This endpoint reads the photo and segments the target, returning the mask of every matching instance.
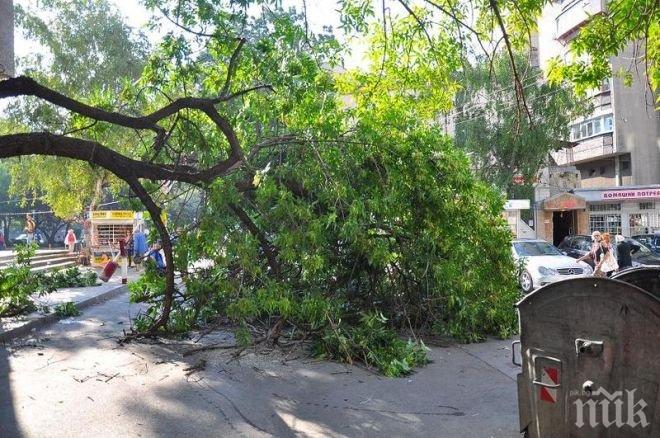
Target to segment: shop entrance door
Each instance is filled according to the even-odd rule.
[[[553,245],[558,246],[565,237],[575,233],[575,210],[563,211],[553,212]]]

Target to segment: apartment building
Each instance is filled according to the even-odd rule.
[[[537,214],[535,219],[537,236],[556,243],[569,234],[586,234],[595,230],[632,235],[660,230],[660,115],[654,108],[654,97],[648,87],[643,64],[635,66],[634,57],[644,47],[637,42],[611,60],[613,71],[626,70],[633,74],[633,85],[627,85],[617,76],[603,82],[600,88],[591,91],[588,96],[593,105],[593,112],[586,117],[572,122],[570,129],[571,146],[552,153],[553,165],[545,181],[542,177],[536,191],[535,210]],[[538,25],[537,46],[535,53],[542,68],[553,57],[570,60],[569,44],[589,18],[605,11],[607,0],[557,0],[546,5]],[[570,175],[574,181],[572,190],[557,182],[557,175]]]
[[[4,77],[9,77],[14,75],[14,37],[13,14],[13,0],[0,0],[0,80]]]

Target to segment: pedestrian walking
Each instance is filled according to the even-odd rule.
[[[0,232],[0,250],[2,250],[6,249],[6,244],[4,234],[3,232]]]
[[[133,234],[133,261],[137,271],[141,263],[143,258],[149,249],[148,246],[146,236],[141,227],[138,227]]]
[[[619,270],[627,269],[632,267],[632,259],[631,255],[634,254],[640,250],[640,248],[638,245],[634,245],[625,240],[624,236],[620,235],[616,235],[615,239],[616,243],[617,263],[618,261]]]
[[[592,240],[592,246],[590,251],[586,254],[578,259],[578,261],[585,261],[590,264],[594,269],[600,259],[600,256],[602,252],[601,245],[600,245],[602,237],[600,231],[594,231],[591,236]]]
[[[128,267],[132,267],[132,259],[134,255],[134,244],[133,233],[132,231],[128,231],[124,239],[124,248],[125,250],[128,263]]]
[[[610,277],[619,267],[618,263],[614,256],[614,252],[611,244],[609,232],[601,235],[602,238],[600,244],[601,252],[599,256],[599,260],[594,271],[594,276],[601,277]]]
[[[77,240],[76,236],[73,230],[69,229],[67,232],[65,239],[65,244],[68,250],[69,254],[73,254]]]
[[[25,225],[24,230],[26,233],[27,238],[26,240],[27,244],[30,244],[34,242],[34,238],[36,227],[36,223],[30,214],[26,214],[26,221]]]

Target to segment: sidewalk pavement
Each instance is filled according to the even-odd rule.
[[[170,340],[165,344],[140,343],[120,344],[116,341],[130,325],[130,318],[142,309],[141,305],[128,303],[125,294],[89,309],[82,315],[39,330],[0,349],[0,436],[5,437],[171,437],[385,437],[519,437],[515,375],[518,371],[510,362],[510,340],[430,348],[431,363],[402,378],[387,378],[356,367],[278,351],[248,350],[238,359],[233,357],[234,350],[214,350],[183,356],[193,346],[217,343],[232,345],[236,342],[231,334],[220,330],[199,338]]]
[[[79,310],[104,302],[126,292],[126,286],[121,283],[121,273],[117,271],[107,283],[103,283],[98,279],[98,286],[67,288],[62,288],[50,294],[41,297],[34,295],[32,299],[38,307],[45,306],[49,308],[50,313],[44,313],[39,310],[26,315],[4,318],[0,318],[0,342],[5,342],[13,338],[25,335],[38,328],[43,327],[58,320],[58,316],[54,314],[54,307],[61,303],[74,302]],[[136,280],[141,275],[130,268],[127,277],[129,282]],[[80,271],[92,270],[99,274],[101,269],[79,267]]]

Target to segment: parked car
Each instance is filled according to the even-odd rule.
[[[646,246],[639,241],[635,239],[629,238],[624,239],[633,246],[636,246],[640,248],[638,251],[631,256],[633,262],[633,266],[660,266],[660,255],[654,253]]]
[[[644,245],[648,248],[655,254],[660,255],[660,232],[653,234],[647,234],[637,235],[631,236],[631,238],[638,241]]]
[[[541,286],[561,280],[589,276],[593,273],[593,269],[586,263],[578,261],[564,254],[558,249],[546,241],[540,240],[533,240],[517,239],[512,242],[512,250],[515,261],[523,261],[524,268],[519,277],[520,286],[525,294]]]
[[[592,242],[590,236],[586,235],[575,235],[568,236],[560,243],[559,248],[562,252],[573,258],[579,258],[586,254],[590,251]],[[633,248],[639,248],[636,252],[631,255],[633,267],[650,266],[656,266],[660,265],[660,256],[654,253],[646,246],[637,240],[630,238],[624,238]],[[592,267],[594,263],[589,259],[587,259]],[[613,240],[613,245],[616,252],[616,244]]]
[[[576,259],[581,257],[588,253],[591,250],[592,242],[591,236],[585,235],[572,235],[564,238],[558,246],[559,250],[564,254],[568,256]],[[595,268],[591,259],[587,259],[587,263],[593,268]]]
[[[12,239],[13,244],[26,244],[27,242],[27,234],[23,233]],[[35,234],[34,241],[36,243],[40,245],[44,245],[47,243],[43,235],[39,234]]]

